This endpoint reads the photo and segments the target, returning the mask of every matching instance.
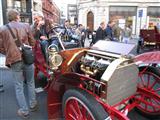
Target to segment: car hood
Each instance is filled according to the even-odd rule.
[[[119,42],[111,41],[104,40],[100,40],[94,44],[91,48],[91,49],[96,50],[107,52],[113,53],[121,55],[127,55],[134,49],[136,45],[134,44],[128,44]]]

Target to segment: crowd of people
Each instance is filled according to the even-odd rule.
[[[96,35],[95,40],[94,38],[92,42],[93,44],[95,43],[99,40],[102,40],[107,39],[111,41],[117,41],[121,42],[128,43],[131,38],[132,31],[129,25],[125,25],[124,29],[120,28],[118,25],[117,21],[111,20],[111,22],[110,20],[106,26],[106,23],[105,22],[101,22],[99,27],[96,32]]]
[[[47,49],[50,44],[54,44],[58,45],[58,41],[55,37],[55,33],[52,29],[56,26],[53,22],[53,21],[46,18],[45,19],[43,15],[41,12],[37,12],[33,14],[33,18],[34,22],[32,25],[27,24],[29,23],[24,23],[20,22],[20,14],[17,10],[13,9],[10,9],[7,14],[8,22],[7,24],[0,27],[0,53],[4,54],[6,57],[6,61],[5,63],[7,67],[11,69],[13,77],[15,90],[16,99],[18,104],[19,108],[17,111],[17,113],[20,117],[24,118],[28,118],[30,114],[31,111],[36,111],[38,108],[38,103],[36,98],[35,87],[34,68],[34,64],[29,65],[25,63],[21,54],[22,54],[22,50],[21,45],[24,44],[28,46],[34,47],[36,43],[36,41],[40,41],[41,48],[45,58],[46,62],[48,62],[48,58],[47,60],[48,54]],[[60,38],[66,40],[73,39],[79,40],[80,44],[80,47],[84,47],[85,33],[83,24],[79,24],[78,27],[73,29],[70,25],[70,21],[66,20],[64,24],[60,27],[63,27],[64,31],[62,32],[63,36],[63,37]],[[24,90],[25,85],[26,87],[27,85],[28,98],[26,98]],[[4,92],[3,85],[4,84],[0,84],[0,92]],[[76,35],[75,37],[73,36]]]
[[[1,27],[0,28],[0,53],[6,55],[6,66],[7,66],[12,70],[14,81],[15,91],[16,97],[19,107],[17,113],[20,117],[27,118],[29,117],[30,111],[36,111],[38,107],[38,103],[36,97],[35,91],[34,74],[34,66],[33,64],[29,65],[25,64],[21,55],[21,44],[26,44],[26,45],[34,47],[36,40],[40,41],[40,43],[46,62],[48,62],[48,56],[47,49],[50,44],[54,44],[58,45],[59,44],[52,29],[56,26],[53,22],[53,21],[46,18],[44,18],[43,14],[38,12],[33,14],[34,23],[30,26],[29,24],[20,22],[20,14],[17,10],[11,9],[13,10],[9,10],[7,15],[9,22],[8,24]],[[107,27],[105,22],[101,22],[99,27],[96,31],[96,35],[93,40],[93,37],[92,40],[92,44],[96,43],[99,40],[103,40],[107,38],[111,40],[112,41],[119,41],[120,39],[120,35],[123,35],[123,42],[127,43],[129,40],[131,36],[131,30],[127,25],[124,30],[120,29],[116,24],[115,21],[109,21],[107,25]],[[62,26],[65,30],[61,33],[63,34],[61,39],[66,40],[66,41],[74,39],[79,41],[80,45],[80,47],[84,47],[85,40],[86,38],[90,39],[89,35],[90,36],[92,32],[87,26],[86,30],[85,27],[81,24],[80,24],[76,27],[70,25],[70,21],[66,20],[64,24]],[[27,86],[28,95],[29,99],[26,99],[24,91],[24,80]],[[0,92],[4,91],[2,87],[4,86],[0,84]],[[7,25],[10,27],[13,33],[11,33],[11,32],[7,26]],[[13,34],[17,37],[14,40]],[[29,100],[28,102],[26,101]]]

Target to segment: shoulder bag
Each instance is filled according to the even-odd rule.
[[[24,43],[21,43],[19,39],[17,39],[13,32],[8,24],[6,25],[9,30],[11,34],[14,39],[17,46],[18,47],[22,48],[21,49],[23,61],[25,64],[30,65],[34,63],[34,54],[31,46],[23,44]]]

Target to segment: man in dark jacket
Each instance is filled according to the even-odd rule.
[[[6,65],[12,70],[14,83],[16,96],[17,101],[19,105],[19,109],[17,113],[20,117],[27,118],[29,117],[29,107],[31,110],[35,110],[36,107],[37,109],[37,104],[35,92],[34,75],[34,66],[33,64],[29,65],[26,65],[23,61],[23,59],[21,53],[21,44],[24,44],[31,46],[34,46],[35,41],[33,38],[31,30],[29,24],[19,22],[20,18],[20,13],[16,10],[13,9],[8,11],[8,18],[9,22],[8,24],[11,29],[13,33],[16,37],[16,39],[14,39],[12,34],[8,27],[6,25],[2,26],[0,34],[0,39],[1,37],[0,44],[0,53],[5,54],[6,56]],[[27,88],[28,92],[29,102],[27,102],[24,93],[24,80],[26,80]],[[16,44],[19,42],[20,44]],[[29,105],[26,104],[29,103]]]
[[[112,42],[114,37],[113,34],[113,30],[112,29],[115,24],[115,21],[111,20],[113,21],[109,21],[106,29],[106,37],[110,39]]]
[[[104,40],[105,38],[105,30],[106,26],[105,22],[101,22],[99,27],[96,32],[96,37],[94,42],[93,43],[93,44],[97,42],[99,40]]]

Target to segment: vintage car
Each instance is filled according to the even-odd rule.
[[[137,53],[140,53],[145,50],[147,51],[156,50],[160,50],[160,34],[156,27],[154,28],[156,29],[141,29],[140,32],[140,38],[138,42],[137,49]]]
[[[66,50],[64,45],[62,50],[58,51],[56,45],[49,46],[48,53],[49,51],[49,64],[46,64],[43,59],[42,55],[39,50],[39,46],[38,45],[35,47],[37,56],[35,63],[35,78],[41,70],[47,78],[46,85],[43,89],[47,90],[48,98],[47,96],[48,102],[47,101],[48,108],[48,119],[53,120],[53,119],[64,118],[67,120],[129,120],[127,114],[134,108],[144,114],[148,116],[153,118],[160,116],[160,71],[159,67],[160,59],[160,52],[152,53],[155,57],[150,58],[148,62],[142,57],[147,58],[148,55],[134,57],[129,54],[136,45],[115,42],[104,40],[100,40],[90,48],[80,48],[68,49]],[[59,42],[63,45],[62,42],[59,38]],[[152,62],[157,64],[151,64]]]

